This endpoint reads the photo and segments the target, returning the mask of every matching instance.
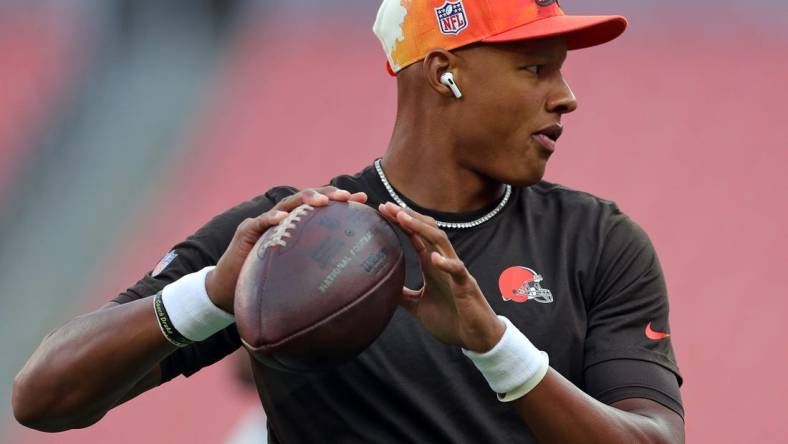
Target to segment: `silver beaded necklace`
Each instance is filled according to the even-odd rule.
[[[476,227],[496,216],[506,205],[511,195],[512,189],[511,185],[505,184],[505,193],[501,201],[493,210],[479,218],[472,221],[464,222],[452,222],[436,221],[439,228],[459,229],[464,229]],[[408,206],[394,190],[384,173],[382,167],[381,159],[376,159],[374,165],[379,176],[384,186],[393,200],[401,207],[408,208]]]

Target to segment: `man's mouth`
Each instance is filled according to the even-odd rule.
[[[536,132],[531,137],[546,150],[551,153],[555,151],[556,142],[560,137],[563,131],[562,125],[556,123],[548,126]]]

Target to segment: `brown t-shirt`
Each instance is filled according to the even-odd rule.
[[[494,218],[472,229],[446,230],[454,248],[476,279],[495,312],[510,319],[536,346],[549,354],[551,367],[592,396],[607,404],[629,398],[646,398],[661,403],[683,416],[679,387],[681,381],[668,332],[668,299],[660,264],[646,233],[611,202],[555,184],[543,182],[530,187],[515,187],[508,205]],[[407,313],[399,309],[382,335],[356,359],[322,374],[298,375],[256,365],[256,382],[269,422],[270,442],[401,442],[535,443],[535,439],[510,405],[499,402],[478,371],[459,349],[436,341]],[[296,189],[279,186],[212,219],[196,233],[174,247],[164,263],[114,300],[121,303],[152,295],[168,283],[218,261],[241,221],[265,212]],[[204,341],[178,350],[162,362],[163,380],[190,375],[238,349],[241,343],[234,325]],[[353,192],[366,191],[371,206],[391,200],[372,165],[356,175],[335,177],[330,184]],[[489,212],[497,203],[475,212],[452,214],[423,209],[406,199],[411,208],[440,220],[454,222],[473,220]],[[416,254],[405,240],[407,286],[419,288],[422,279]]]

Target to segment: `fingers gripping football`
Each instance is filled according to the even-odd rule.
[[[330,200],[345,202],[350,200],[362,203],[366,201],[367,196],[364,192],[353,193],[331,186],[323,186],[325,187],[305,189],[293,195],[281,200],[273,209],[289,212],[303,204],[307,204],[313,206],[320,206],[327,205]]]
[[[446,233],[438,227],[437,222],[434,218],[420,214],[410,209],[398,207],[391,202],[380,207],[381,212],[391,220],[395,222],[407,232],[413,245],[421,260],[430,263],[435,267],[444,272],[450,274],[456,284],[461,285],[471,278],[463,261],[459,259]]]
[[[215,269],[206,275],[206,290],[213,303],[229,313],[233,312],[235,288],[240,271],[247,256],[261,236],[270,228],[276,225],[286,218],[289,212],[303,204],[314,206],[325,206],[332,200],[345,202],[352,201],[363,203],[367,200],[366,193],[353,193],[330,186],[325,187],[305,189],[283,199],[270,210],[256,217],[246,219],[240,223],[227,249],[219,260]]]
[[[246,258],[259,238],[266,230],[282,221],[288,213],[277,209],[273,209],[253,218],[247,218],[239,224],[229,246],[219,260],[215,269],[208,273],[206,277],[206,290],[209,297],[215,305],[229,313],[233,313],[234,294],[236,282],[242,266]]]
[[[276,225],[287,216],[287,212],[279,210],[273,209],[255,218],[247,218],[237,227],[232,243],[239,243],[242,245],[254,244],[265,231],[272,226]]]
[[[408,209],[404,209],[391,203],[378,207],[382,214],[407,232],[414,247],[419,255],[425,284],[419,291],[403,289],[402,306],[415,316],[430,333],[441,341],[477,351],[487,350],[495,344],[502,334],[502,325],[489,305],[474,278],[457,255],[446,233],[438,227],[435,220]]]

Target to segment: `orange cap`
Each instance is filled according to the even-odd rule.
[[[450,50],[477,42],[503,42],[557,36],[564,36],[569,49],[578,49],[601,44],[612,40],[622,34],[628,24],[623,16],[568,16],[561,10],[558,0],[383,0],[374,25],[373,30],[380,40],[386,53],[390,70],[395,73],[424,58],[429,51],[435,48]]]

